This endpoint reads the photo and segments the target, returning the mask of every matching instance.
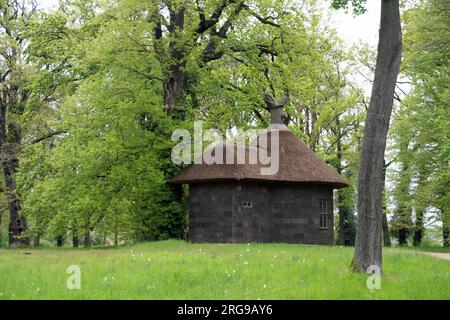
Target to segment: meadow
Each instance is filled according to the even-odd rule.
[[[164,241],[151,243],[142,243],[113,248],[75,249],[69,248],[31,249],[0,249],[0,299],[195,299],[450,299],[450,261],[442,260],[428,256],[418,250],[394,248],[384,248],[383,276],[380,290],[368,290],[366,283],[368,275],[351,273],[349,267],[354,248],[279,244],[190,244],[180,241]],[[69,290],[66,284],[68,277],[67,268],[72,265],[80,266],[81,275],[81,290]]]

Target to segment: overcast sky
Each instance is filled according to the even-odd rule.
[[[343,10],[336,11],[334,10],[330,10],[331,20],[332,24],[337,30],[341,38],[342,38],[350,45],[361,40],[370,44],[371,46],[376,47],[377,43],[381,0],[368,0],[366,7],[368,10],[365,14],[354,18],[351,13],[346,14]],[[42,8],[48,9],[52,9],[56,7],[58,0],[38,0]],[[322,0],[324,8],[329,7],[330,0]]]
[[[352,44],[361,40],[368,43],[373,47],[377,47],[381,4],[381,0],[368,0],[366,7],[368,11],[365,14],[355,17],[350,13],[347,14],[342,10],[332,12],[332,18],[333,24],[336,28],[340,37],[346,40],[347,44]]]

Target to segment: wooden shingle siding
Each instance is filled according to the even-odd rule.
[[[190,185],[189,241],[196,242],[231,243],[262,242],[298,243],[333,245],[333,215],[331,211],[333,200],[333,192],[332,187],[325,185],[318,185],[267,183],[212,182],[208,183],[195,183]],[[329,221],[329,228],[325,230],[320,228],[320,199],[326,199]],[[252,202],[252,208],[241,208],[243,200]]]

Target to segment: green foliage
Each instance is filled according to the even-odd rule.
[[[358,15],[362,14],[366,12],[365,3],[366,5],[367,0],[332,0],[332,7],[335,9],[345,9],[346,11],[349,9],[350,3],[353,13],[353,14]]]
[[[183,237],[187,219],[185,203],[176,203],[168,181],[180,169],[170,162],[170,152],[173,144],[169,137],[175,128],[192,129],[192,120],[205,119],[205,126],[225,130],[233,128],[266,127],[268,116],[261,94],[267,90],[277,97],[289,92],[291,102],[287,109],[290,127],[315,150],[350,178],[353,188],[344,194],[342,206],[353,208],[354,177],[359,140],[352,135],[360,130],[364,111],[361,104],[360,90],[348,81],[354,58],[343,46],[333,30],[326,25],[318,7],[313,0],[299,4],[294,1],[243,1],[231,2],[223,8],[222,20],[206,29],[202,16],[212,17],[220,1],[174,3],[168,8],[164,2],[128,0],[112,4],[75,1],[53,13],[43,14],[30,25],[28,31],[30,60],[39,70],[30,85],[33,93],[26,113],[29,142],[53,132],[64,132],[35,143],[30,143],[23,147],[18,184],[24,200],[22,213],[29,219],[31,236],[49,238],[90,235],[99,242],[116,243],[135,240],[156,240]],[[175,106],[167,106],[165,84],[175,70],[181,71],[187,78]],[[166,25],[172,23],[160,14],[162,7],[175,13],[184,10],[184,24],[172,29]],[[81,12],[78,27],[72,28],[66,24],[68,18],[76,9]],[[155,32],[162,21],[162,33]],[[337,158],[337,144],[341,147]]]
[[[450,225],[448,209],[450,191],[449,186],[450,171],[448,166],[450,159],[450,130],[448,125],[450,97],[449,85],[450,81],[450,65],[447,56],[450,49],[448,41],[449,35],[448,25],[450,21],[448,14],[449,5],[447,1],[435,0],[428,0],[409,10],[404,14],[405,26],[405,55],[403,67],[403,73],[412,80],[412,91],[402,100],[402,105],[395,117],[391,137],[394,142],[395,160],[400,170],[391,171],[392,178],[397,182],[392,194],[395,200],[403,209],[401,215],[395,214],[394,219],[400,223],[402,228],[417,230],[418,225],[413,226],[411,221],[419,212],[424,212],[426,217],[424,224],[440,221],[446,226]]]
[[[61,2],[59,10],[51,13],[38,12],[30,19],[11,19],[3,22],[14,32],[0,34],[0,54],[5,57],[13,50],[21,53],[17,58],[0,60],[0,76],[13,67],[4,84],[8,88],[14,88],[21,98],[9,105],[7,140],[20,140],[20,171],[16,174],[18,190],[6,190],[1,182],[0,211],[8,208],[7,194],[22,200],[22,213],[29,221],[29,235],[46,243],[60,236],[67,242],[72,238],[91,236],[96,244],[117,244],[130,241],[182,238],[187,220],[186,202],[177,203],[168,181],[180,170],[170,160],[172,130],[182,128],[192,130],[192,120],[204,120],[206,126],[225,130],[267,127],[269,115],[261,97],[266,90],[276,97],[289,93],[290,101],[286,108],[287,125],[316,152],[348,180],[350,187],[336,193],[336,211],[349,213],[345,225],[346,242],[352,244],[354,237],[356,186],[365,104],[360,84],[353,80],[361,65],[370,65],[374,59],[373,52],[365,47],[348,50],[327,23],[320,5],[313,0],[165,1],[126,0],[117,2],[77,0]],[[427,0],[404,13],[405,53],[403,72],[413,83],[412,91],[403,100],[395,115],[390,136],[394,160],[389,172],[390,191],[386,194],[387,202],[393,204],[393,235],[406,231],[410,235],[418,229],[415,217],[419,211],[427,214],[425,225],[438,221],[450,226],[449,202],[449,120],[448,3],[442,0]],[[355,15],[365,13],[365,0],[332,0],[331,5],[336,9],[352,10]],[[6,231],[7,220],[3,213],[1,228]],[[174,92],[167,85],[178,80]]]

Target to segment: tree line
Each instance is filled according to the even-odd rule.
[[[261,96],[266,90],[273,96],[290,95],[285,123],[315,151],[351,183],[351,187],[336,193],[336,212],[339,221],[336,232],[337,244],[351,245],[366,238],[362,227],[356,233],[356,224],[371,226],[369,220],[376,217],[373,234],[381,252],[381,235],[384,230],[384,244],[388,245],[392,237],[400,244],[420,245],[428,222],[433,219],[443,225],[442,244],[448,245],[448,114],[448,7],[444,0],[427,0],[402,11],[404,60],[400,72],[411,84],[411,92],[402,92],[396,74],[385,70],[400,68],[401,51],[392,50],[401,40],[399,1],[383,0],[383,14],[389,33],[381,37],[377,51],[362,45],[348,48],[329,24],[321,5],[313,1],[268,0],[156,1],[127,0],[99,3],[85,0],[61,2],[57,11],[41,11],[35,1],[0,0],[0,133],[1,163],[0,226],[3,244],[39,246],[44,241],[52,241],[57,245],[119,244],[123,242],[183,238],[187,220],[186,202],[179,202],[168,181],[180,168],[170,162],[171,134],[175,128],[192,129],[193,120],[204,120],[204,125],[225,131],[231,128],[267,127],[269,116]],[[366,96],[362,84],[354,77],[364,70],[373,84],[372,98]],[[364,12],[364,0],[352,2],[355,15]],[[334,8],[347,8],[349,1],[331,1]],[[385,115],[382,123],[377,122],[380,110]],[[383,153],[387,138],[388,152]]]

